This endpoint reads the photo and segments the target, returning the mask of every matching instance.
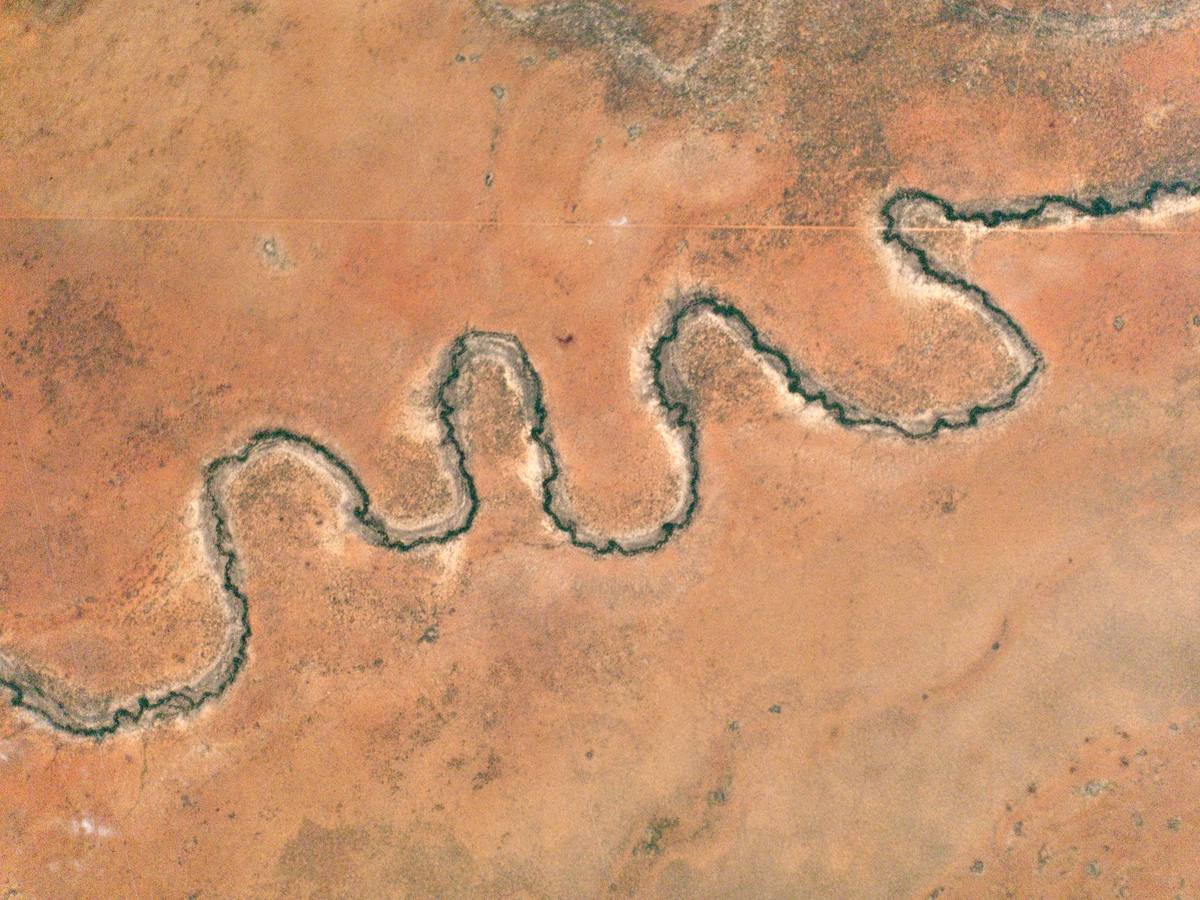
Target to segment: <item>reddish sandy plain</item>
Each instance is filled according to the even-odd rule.
[[[4,0],[0,19],[0,897],[1200,897],[1200,211],[1184,194],[1200,189],[1200,2],[728,0],[359,0],[355,2]],[[1031,211],[1046,194],[1132,204],[1155,182],[1180,181],[1137,211],[1052,206],[1019,222],[961,223],[972,211]],[[408,550],[381,545],[356,520],[354,473],[388,535],[442,534],[446,540]],[[266,428],[309,437],[332,457],[277,439],[205,475]],[[472,518],[452,448],[461,449],[480,503]],[[662,395],[696,423],[694,459]],[[497,333],[480,351],[454,356],[460,334]],[[546,510],[547,445],[561,471]],[[902,188],[937,195],[890,207]]]

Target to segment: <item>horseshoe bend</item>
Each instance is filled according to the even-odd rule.
[[[12,0],[0,11],[0,611],[0,895],[7,897],[178,896],[789,897],[1190,896],[1200,878],[1195,584],[1200,337],[1197,4],[1021,0],[866,7],[804,0],[580,0],[150,5]]]
[[[528,425],[528,439],[540,454],[542,508],[552,526],[575,547],[600,555],[633,555],[657,550],[689,525],[700,504],[699,423],[689,407],[686,390],[668,356],[689,320],[707,314],[731,328],[745,346],[777,371],[787,391],[821,407],[841,426],[874,428],[912,439],[931,439],[944,430],[976,427],[984,416],[1013,407],[1042,365],[1040,354],[1014,321],[983,289],[937,264],[915,237],[905,235],[901,219],[924,206],[932,208],[944,223],[979,223],[992,228],[1012,223],[1030,223],[1055,214],[1102,217],[1148,211],[1165,198],[1194,198],[1200,188],[1185,182],[1152,185],[1139,197],[1118,205],[1102,197],[1085,203],[1065,196],[1048,196],[1006,209],[964,212],[926,192],[906,190],[895,193],[883,207],[882,242],[900,247],[923,278],[958,291],[1003,330],[1022,360],[1017,377],[999,398],[973,403],[968,409],[930,415],[926,425],[916,427],[861,409],[813,381],[784,351],[767,342],[740,309],[708,294],[683,298],[648,351],[651,397],[683,449],[680,499],[673,515],[642,535],[627,539],[592,534],[577,520],[566,497],[556,489],[563,467],[553,445],[541,379],[519,340],[511,335],[471,331],[454,340],[435,392],[435,411],[457,498],[445,520],[433,521],[407,534],[397,534],[372,508],[369,491],[349,463],[314,438],[281,428],[257,431],[238,450],[209,462],[203,469],[202,508],[207,520],[208,541],[214,552],[214,576],[227,596],[229,633],[219,658],[192,683],[125,701],[86,716],[53,696],[19,665],[0,658],[0,684],[11,692],[11,705],[31,711],[64,733],[99,739],[148,716],[190,712],[221,695],[245,665],[250,632],[248,598],[239,584],[237,552],[224,509],[221,484],[252,456],[280,447],[299,452],[344,484],[350,515],[366,541],[400,553],[465,535],[475,519],[481,501],[467,463],[467,453],[456,436],[454,390],[466,364],[475,357],[497,357],[521,384],[523,417]]]
[[[627,539],[592,535],[578,522],[565,497],[555,489],[563,469],[551,439],[542,381],[516,336],[470,330],[454,341],[435,391],[435,412],[457,497],[447,517],[400,536],[372,509],[369,491],[349,463],[315,438],[280,428],[257,431],[239,448],[204,465],[201,505],[214,554],[214,575],[227,597],[228,635],[218,659],[194,681],[150,695],[143,694],[87,715],[56,698],[19,665],[0,658],[0,684],[12,693],[11,705],[33,712],[55,728],[72,735],[101,738],[147,717],[193,711],[220,696],[245,666],[250,635],[249,600],[239,583],[237,551],[222,498],[224,482],[254,455],[280,448],[298,452],[342,482],[349,499],[349,513],[366,541],[401,553],[432,544],[442,544],[468,532],[481,503],[464,448],[456,436],[454,391],[466,364],[478,357],[495,357],[514,374],[521,386],[522,414],[528,425],[528,439],[540,454],[542,508],[554,528],[573,546],[601,555],[654,552],[689,524],[700,503],[699,423],[689,408],[685,389],[667,356],[689,320],[707,314],[731,328],[749,349],[777,370],[787,391],[821,407],[843,426],[889,430],[909,439],[930,438],[944,430],[976,426],[984,415],[1012,407],[1041,366],[1038,352],[1012,320],[984,291],[956,274],[934,266],[927,252],[904,235],[896,211],[906,205],[932,204],[947,222],[981,221],[993,226],[1008,221],[1031,221],[1044,214],[1052,202],[1082,213],[1105,215],[1117,209],[1103,199],[1087,206],[1065,198],[1045,198],[1020,210],[962,214],[940,199],[915,191],[901,191],[884,204],[882,241],[895,244],[910,257],[923,278],[955,289],[1004,330],[1022,358],[1018,377],[999,399],[972,403],[969,409],[931,415],[927,425],[917,427],[861,410],[821,387],[780,349],[766,342],[740,309],[707,294],[683,299],[648,351],[651,397],[682,447],[685,470],[678,480],[683,487],[675,513],[643,535]],[[1154,185],[1141,200],[1119,210],[1149,207],[1161,189]],[[1182,183],[1171,190],[1190,192]]]

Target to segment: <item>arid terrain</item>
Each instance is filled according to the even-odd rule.
[[[1200,897],[1200,3],[1195,0],[509,0],[147,0],[0,0],[0,898],[129,897]]]

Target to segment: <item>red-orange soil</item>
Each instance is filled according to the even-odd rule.
[[[904,187],[931,192],[960,212],[1029,209],[1048,193],[1132,203],[1156,180],[1200,188],[1200,6],[1193,2],[965,2],[478,0],[326,3],[9,0],[0,4],[0,779],[0,897],[1195,896],[1200,889],[1200,606],[1200,442],[1200,214],[1178,195],[1124,215],[1047,213],[986,229],[921,206],[889,230],[884,205]],[[446,540],[411,549],[383,547],[354,516],[356,478],[391,534],[439,534]],[[472,329],[514,336],[540,379],[540,405],[507,337],[454,365],[456,341]],[[480,505],[458,534],[467,501],[451,449],[462,449]],[[318,441],[329,457],[290,439],[253,443],[264,428]],[[676,317],[700,299],[734,314]],[[213,479],[210,464],[245,449]]]

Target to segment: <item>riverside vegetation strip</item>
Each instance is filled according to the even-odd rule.
[[[817,383],[779,347],[769,342],[738,307],[709,292],[692,294],[677,307],[648,351],[653,400],[682,446],[686,468],[681,499],[673,515],[642,536],[629,538],[595,536],[574,518],[558,485],[564,471],[552,439],[541,378],[516,336],[471,330],[453,341],[433,400],[443,448],[461,500],[449,518],[398,537],[373,508],[369,492],[349,463],[315,438],[283,428],[258,431],[237,450],[208,462],[202,469],[201,510],[228,614],[224,645],[213,664],[190,682],[118,701],[108,698],[74,699],[30,667],[0,654],[0,685],[11,693],[10,705],[30,712],[62,734],[98,740],[154,719],[191,713],[223,695],[247,664],[252,627],[236,547],[223,497],[226,484],[254,455],[284,448],[307,456],[342,482],[351,502],[350,518],[362,537],[375,546],[399,552],[450,542],[470,530],[479,509],[479,496],[455,422],[457,411],[455,388],[472,359],[483,356],[499,357],[513,370],[521,385],[529,440],[542,455],[541,500],[547,519],[571,545],[600,556],[630,556],[658,551],[692,522],[700,502],[699,424],[685,387],[676,377],[669,356],[686,322],[706,314],[723,322],[781,376],[787,391],[825,410],[843,427],[870,427],[911,440],[929,440],[943,432],[977,427],[985,416],[1012,408],[1043,367],[1043,357],[1016,322],[986,290],[944,267],[902,224],[903,210],[915,206],[933,210],[949,224],[978,225],[987,228],[1034,223],[1058,215],[1098,218],[1150,210],[1162,199],[1200,197],[1200,183],[1155,181],[1140,196],[1121,204],[1099,197],[1087,202],[1058,194],[1042,196],[1027,204],[1003,209],[964,211],[926,191],[900,190],[881,207],[883,245],[895,247],[923,278],[958,292],[1003,332],[1028,363],[1003,397],[952,413],[942,413],[919,429],[877,414],[863,412]]]

